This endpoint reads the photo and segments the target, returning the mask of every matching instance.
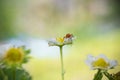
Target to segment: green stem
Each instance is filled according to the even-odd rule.
[[[13,80],[16,80],[16,67],[13,67]]]
[[[3,77],[4,75],[4,73],[2,69],[0,67],[0,72]]]
[[[93,80],[101,80],[102,78],[102,74],[100,69],[98,69],[98,71]]]
[[[0,72],[4,80],[5,75],[2,69],[0,67]]]
[[[0,72],[3,77],[3,80],[8,80],[7,76],[6,76],[1,68],[0,67]]]
[[[107,71],[103,73],[105,74],[104,75],[110,80],[115,80]]]
[[[61,72],[62,80],[64,80],[64,73],[65,75],[64,69],[63,58],[62,47],[64,46],[60,46],[60,53],[61,65]]]

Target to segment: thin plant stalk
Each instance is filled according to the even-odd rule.
[[[13,70],[13,80],[16,80],[16,67],[14,65]]]
[[[63,58],[63,54],[62,50],[63,46],[60,46],[60,53],[61,65],[61,74],[62,80],[64,80],[64,73],[65,75],[64,69]]]
[[[102,77],[101,69],[98,69],[98,71],[96,75],[95,75],[93,80],[101,80],[103,76]]]

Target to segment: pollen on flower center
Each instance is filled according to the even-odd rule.
[[[5,60],[7,60],[7,62],[13,62],[11,63],[21,62],[23,59],[24,51],[23,53],[22,49],[18,48],[12,48],[7,51],[5,56]]]
[[[93,67],[98,67],[107,68],[109,66],[109,62],[108,64],[103,58],[101,58],[92,63]]]
[[[64,42],[64,38],[56,38],[56,39],[58,42],[63,43]]]

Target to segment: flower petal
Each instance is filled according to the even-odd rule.
[[[91,69],[93,69],[92,64],[95,60],[95,56],[94,58],[93,56],[89,54],[87,57],[86,63],[89,67],[90,66]]]
[[[57,46],[57,43],[55,39],[52,39],[48,41],[48,45],[51,46]]]
[[[109,68],[111,69],[118,65],[118,62],[115,60],[110,60],[109,63],[110,63],[110,67]]]

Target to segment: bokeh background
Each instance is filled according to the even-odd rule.
[[[31,50],[31,54],[32,58],[29,63],[23,66],[29,71],[33,78],[33,80],[61,80],[60,60],[59,55],[59,48],[57,47],[49,47],[47,43],[47,40],[54,37],[63,36],[67,33],[72,33],[76,38],[73,44],[68,46],[64,46],[64,65],[66,73],[65,76],[65,80],[92,80],[93,76],[96,72],[97,71],[91,70],[90,70],[89,66],[86,65],[85,61],[87,57],[88,54],[92,54],[92,55],[96,56],[100,54],[105,54],[108,58],[112,59],[116,59],[120,63],[120,24],[120,4],[119,6],[120,1],[118,0],[0,0],[0,45],[4,44],[7,42],[11,42],[16,44],[20,44],[24,43],[30,46],[28,46]],[[108,71],[111,73],[117,73],[120,68],[119,64],[115,69]]]

